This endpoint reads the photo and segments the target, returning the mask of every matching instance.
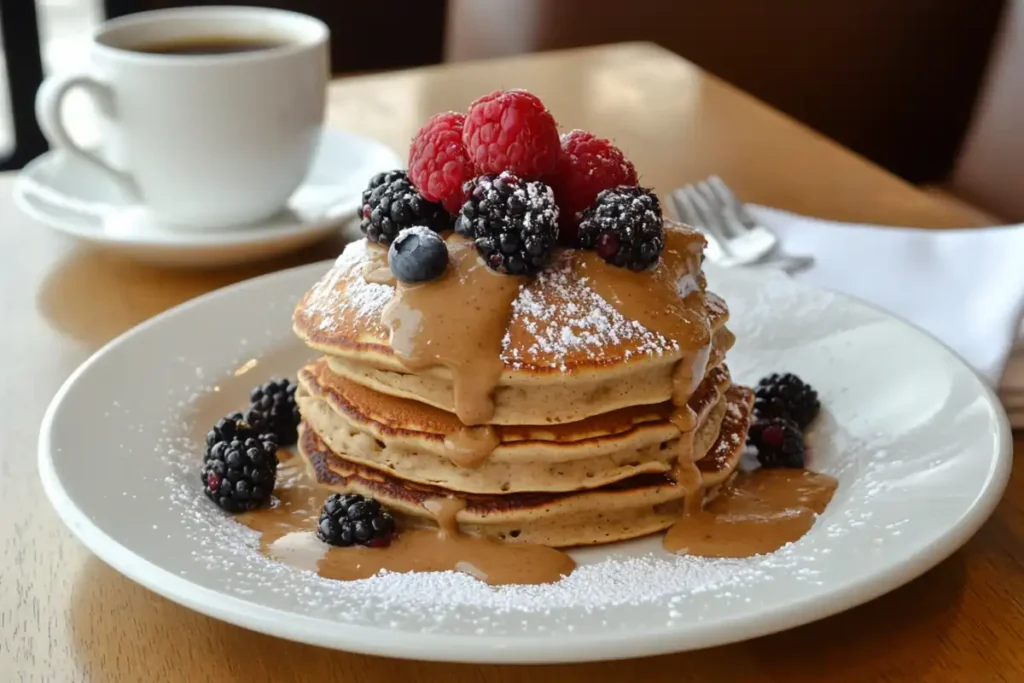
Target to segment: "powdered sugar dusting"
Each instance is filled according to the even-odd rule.
[[[398,235],[396,241],[405,235],[413,235],[427,239],[441,239],[437,232],[426,226],[420,225],[416,225],[401,230]]]
[[[551,265],[522,287],[513,307],[510,329],[521,328],[528,334],[522,339],[513,338],[512,334],[506,334],[502,344],[502,361],[516,369],[526,366],[554,366],[565,372],[571,361],[583,359],[598,360],[606,358],[610,347],[624,347],[623,356],[628,358],[636,353],[655,356],[679,348],[677,343],[647,329],[637,321],[628,319],[586,284],[588,278],[577,276],[573,271],[571,260],[575,257],[572,251],[561,253]]]
[[[681,593],[704,594],[768,580],[772,568],[794,568],[797,557],[790,546],[773,555],[741,560],[720,560],[671,556],[657,550],[656,539],[620,544],[614,557],[599,559],[592,548],[574,553],[580,565],[571,575],[552,585],[492,587],[459,572],[417,573],[382,573],[369,579],[347,582],[323,579],[314,573],[276,562],[259,552],[259,533],[233,521],[202,496],[198,477],[201,445],[186,438],[167,438],[160,444],[172,472],[166,478],[169,503],[181,512],[182,530],[193,548],[191,558],[203,571],[225,577],[223,590],[238,597],[259,597],[261,602],[284,602],[304,612],[336,621],[428,632],[454,632],[492,635],[561,630],[571,621],[565,610],[584,611],[597,621],[607,610],[618,607],[660,609]],[[693,617],[667,610],[667,620]]]
[[[392,285],[369,282],[364,278],[363,270],[367,265],[368,243],[364,238],[348,244],[329,272],[311,288],[302,310],[303,314],[314,320],[321,331],[330,332],[337,330],[346,318],[367,324],[378,324],[381,312],[393,295],[394,289]]]
[[[224,411],[244,405],[247,387],[275,374],[292,372],[307,351],[291,334],[287,322],[296,297],[306,289],[314,271],[301,269],[262,279],[176,312],[136,332],[80,372],[64,396],[50,433],[54,478],[98,532],[176,578],[161,585],[172,594],[184,596],[183,581],[210,592],[204,598],[210,609],[226,609],[221,596],[242,600],[247,613],[299,627],[303,617],[321,620],[317,632],[330,634],[332,625],[376,627],[403,634],[388,643],[412,642],[418,633],[505,637],[502,646],[528,655],[527,645],[551,636],[635,639],[671,626],[678,635],[697,634],[705,623],[721,633],[740,620],[747,624],[807,603],[830,604],[842,587],[890,572],[907,557],[920,556],[963,518],[964,506],[991,485],[992,471],[966,452],[996,432],[972,373],[951,361],[944,350],[909,343],[920,336],[865,307],[767,274],[708,277],[729,303],[739,341],[728,357],[736,379],[748,383],[773,370],[795,371],[818,388],[824,408],[808,436],[812,468],[837,477],[840,484],[833,501],[807,537],[770,555],[734,561],[670,556],[660,550],[658,538],[571,551],[581,566],[570,577],[551,585],[491,587],[460,573],[389,574],[351,583],[335,582],[275,562],[259,554],[257,533],[235,522],[202,496],[199,475],[204,433],[212,417],[197,415],[197,406],[217,397]],[[887,381],[902,387],[896,402],[874,401]],[[237,316],[230,312],[259,304],[267,316]],[[232,373],[256,356],[259,362],[240,378]],[[124,564],[130,572],[147,571],[135,562]],[[912,381],[931,369],[929,384]],[[923,437],[940,447],[921,449]],[[172,336],[174,352],[161,354]],[[79,458],[84,443],[91,457]],[[857,371],[840,370],[855,361]]]

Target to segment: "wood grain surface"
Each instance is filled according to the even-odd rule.
[[[917,580],[869,604],[815,624],[749,642],[685,654],[614,663],[529,667],[428,664],[347,654],[291,643],[224,624],[173,604],[123,578],[85,550],[60,523],[45,498],[35,469],[38,424],[51,397],[74,368],[109,339],[160,311],[209,290],[254,275],[337,253],[336,243],[258,266],[197,272],[166,270],[130,263],[71,244],[17,213],[10,200],[12,176],[0,175],[0,356],[4,370],[0,409],[0,680],[57,683],[155,681],[237,682],[343,681],[347,683],[414,681],[457,683],[582,683],[594,680],[659,682],[722,681],[767,682],[1024,681],[1024,572],[1024,473],[1015,472],[1006,497],[991,520],[962,550]],[[971,216],[938,202],[662,50],[642,43],[343,80],[331,86],[330,123],[379,138],[402,150],[426,116],[443,109],[462,108],[474,97],[498,87],[527,87],[543,97],[565,128],[587,128],[616,140],[634,160],[645,182],[662,191],[717,171],[747,199],[827,218],[939,228],[971,223]]]

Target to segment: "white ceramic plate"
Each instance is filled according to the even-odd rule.
[[[27,214],[61,234],[144,261],[165,265],[203,267],[252,261],[293,251],[329,236],[357,212],[367,180],[378,172],[404,167],[404,163],[389,147],[375,140],[337,129],[325,129],[316,155],[305,180],[289,200],[287,209],[261,223],[222,230],[194,231],[176,229],[153,220],[147,208],[126,195],[120,187],[79,160],[60,150],[48,152],[29,163],[16,177],[13,193],[16,205]]]
[[[954,355],[924,333],[854,300],[794,283],[780,275],[711,270],[711,286],[728,300],[739,342],[729,357],[735,377],[747,383],[772,370],[794,370],[818,388],[825,408],[812,435],[813,467],[839,478],[836,497],[806,537],[772,555],[742,560],[710,560],[666,555],[654,538],[573,552],[581,567],[557,585],[491,588],[461,574],[392,574],[352,583],[332,582],[267,560],[256,551],[256,535],[213,507],[201,494],[198,473],[203,435],[215,417],[244,405],[248,388],[277,373],[292,373],[309,354],[290,333],[290,313],[298,297],[327,267],[320,264],[258,278],[199,298],[147,322],[105,347],[73,374],[51,404],[41,427],[39,453],[42,482],[59,515],[85,544],[111,566],[158,593],[198,611],[258,631],[322,646],[396,657],[477,662],[541,662],[609,659],[692,649],[754,637],[821,618],[883,594],[934,566],[967,540],[992,511],[1005,487],[1011,463],[1011,438],[1005,415],[990,390]]]

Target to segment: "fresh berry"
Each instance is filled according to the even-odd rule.
[[[395,521],[391,514],[382,508],[378,501],[355,494],[341,494],[335,493],[328,497],[323,506],[319,519],[316,531],[319,538],[330,545],[346,547],[358,544],[373,547],[383,547],[389,544],[395,531]]]
[[[801,429],[806,428],[819,412],[820,404],[817,392],[797,376],[790,373],[780,374],[774,373],[760,380],[755,390],[755,400],[754,409],[758,417],[764,418],[785,417],[796,423]]]
[[[564,244],[575,244],[577,235],[578,225],[584,211],[592,205],[600,192],[621,185],[637,185],[638,179],[634,166],[612,142],[584,131],[576,130],[561,136],[561,153],[553,173],[548,178],[560,208],[560,241]]]
[[[594,204],[587,209],[579,226],[579,241],[582,247],[595,250],[600,257],[611,264],[637,271],[644,270],[657,262],[664,245],[664,229],[662,212],[658,198],[649,190],[635,186],[619,186],[599,192]]]
[[[441,205],[427,200],[413,186],[406,172],[397,170],[375,175],[362,194],[362,203],[360,228],[369,241],[384,244],[390,244],[403,228],[421,225],[440,231],[449,229],[450,217]]]
[[[510,274],[519,275],[534,273],[546,263],[557,240],[558,232],[557,223],[558,211],[551,188],[540,181],[525,181],[509,173],[480,177],[468,184],[466,201],[455,224],[456,233],[475,239],[476,249],[491,269]]]
[[[295,399],[296,386],[287,379],[267,381],[265,384],[253,388],[250,394],[250,406],[244,420],[259,432],[272,434],[276,444],[284,446],[296,443],[298,438],[297,428],[300,421],[300,415]]]
[[[404,229],[390,246],[388,257],[388,262],[392,272],[398,280],[408,283],[426,282],[437,278],[445,271],[448,261],[447,247],[443,239],[436,233],[425,227],[417,226]]]
[[[535,95],[521,90],[495,91],[475,101],[468,110],[463,131],[463,140],[477,174],[495,174],[507,171],[528,180],[539,180],[554,169],[560,150],[559,138],[555,120]]]
[[[243,441],[249,438],[263,438],[258,430],[248,423],[241,412],[234,412],[220,419],[208,433],[206,439],[206,456],[208,460],[212,447],[219,441],[229,442],[235,439]],[[272,440],[271,436],[267,435],[266,438]]]
[[[804,466],[805,447],[802,432],[797,424],[787,418],[769,418],[755,421],[750,428],[747,440],[756,447],[758,460],[763,468],[800,468]]]
[[[271,439],[236,436],[229,439],[214,441],[209,447],[201,473],[205,494],[221,508],[230,512],[242,512],[254,509],[269,502],[274,488],[278,463],[276,454],[277,446]]]
[[[409,163],[409,173],[413,183],[422,195],[431,202],[441,202],[451,214],[457,214],[463,202],[462,185],[475,175],[463,140],[464,114],[448,112],[432,116],[415,137],[410,148]]]

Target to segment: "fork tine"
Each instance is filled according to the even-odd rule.
[[[724,203],[707,181],[701,181],[695,185],[696,190],[710,208],[717,214],[721,231],[730,239],[742,236],[748,229],[738,220],[728,204]]]
[[[728,243],[730,238],[723,232],[720,217],[711,208],[694,186],[690,185],[683,188],[679,191],[681,197],[692,210],[696,217],[695,226],[701,228],[710,236],[714,237],[720,244],[721,249],[724,254],[729,256],[733,255]]]
[[[718,261],[725,257],[729,256],[729,252],[718,237],[701,228],[700,220],[692,203],[686,195],[683,188],[678,188],[669,195],[677,216],[680,221],[692,227],[699,229],[705,236],[708,242],[708,258],[714,261]]]
[[[720,182],[716,184],[711,182],[711,177],[703,183],[706,193],[712,197],[720,210],[725,224],[734,239],[744,236],[756,226],[753,220],[746,219],[741,213],[743,209],[734,195]]]
[[[669,196],[678,221],[688,225],[694,225],[695,216],[690,213],[689,208],[685,202],[681,200],[680,196],[681,192],[681,188],[672,191]]]
[[[730,208],[734,213],[739,221],[743,223],[746,228],[751,228],[755,223],[753,218],[746,209],[745,205],[725,183],[718,175],[712,175],[706,180],[709,186],[720,201]]]

